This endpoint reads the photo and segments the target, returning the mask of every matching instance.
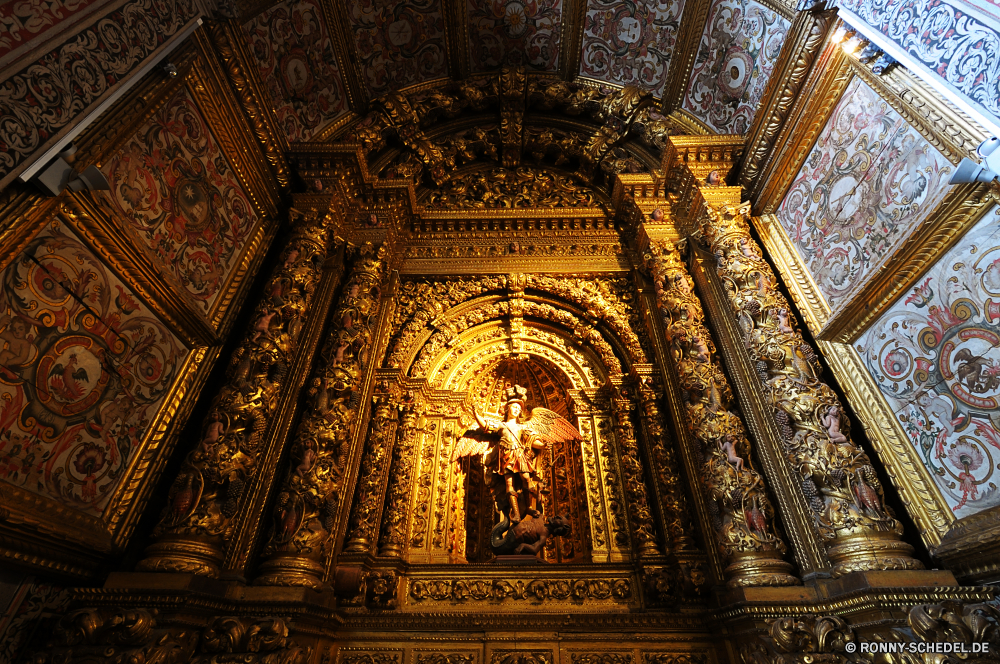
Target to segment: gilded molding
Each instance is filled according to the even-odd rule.
[[[954,186],[934,213],[903,243],[875,274],[871,275],[863,287],[856,292],[846,306],[829,319],[818,336],[824,340],[843,343],[853,342],[900,297],[913,286],[922,274],[960,240],[964,233],[995,205],[1000,203],[1000,187],[996,183],[988,184],[978,183]]]
[[[818,286],[782,227],[773,214],[750,218],[771,259],[775,264],[799,310],[803,314],[807,326],[813,335],[818,335],[830,318],[831,310],[819,290]]]
[[[797,100],[834,17],[832,12],[816,13],[799,11],[785,39],[779,61],[768,82],[749,132],[744,155],[737,178],[737,183],[747,189],[751,199],[756,196],[763,182],[758,176],[771,160],[777,137]]]
[[[677,31],[677,38],[670,61],[666,82],[663,88],[661,107],[664,114],[670,115],[681,108],[701,41],[702,32],[707,21],[711,3],[705,2],[684,5]]]
[[[954,514],[943,500],[933,481],[896,416],[885,401],[854,347],[838,343],[818,341],[819,347],[860,419],[876,452],[883,462],[907,510],[920,529],[922,539],[931,551],[939,544],[955,520]]]

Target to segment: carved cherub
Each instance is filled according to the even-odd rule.
[[[824,428],[826,429],[831,442],[835,444],[843,444],[848,442],[847,437],[840,431],[840,419],[841,417],[839,408],[832,404],[821,417],[821,422]]]
[[[734,465],[737,471],[741,471],[743,467],[744,461],[737,453],[735,447],[736,440],[733,434],[730,433],[725,435],[719,444],[721,450],[726,454],[728,462]]]

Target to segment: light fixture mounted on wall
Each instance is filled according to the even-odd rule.
[[[76,192],[84,190],[110,190],[110,185],[104,174],[95,166],[89,166],[81,172],[77,172],[67,159],[71,159],[78,149],[71,145],[61,152],[55,159],[38,173],[32,180],[43,192],[55,196],[61,194],[67,188],[71,191]]]
[[[1000,175],[1000,138],[992,137],[982,142],[977,148],[977,152],[983,159],[983,163],[978,163],[968,158],[963,158],[949,181],[950,184],[981,182],[979,183],[989,183]]]

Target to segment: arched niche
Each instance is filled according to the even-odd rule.
[[[499,417],[502,391],[510,382],[529,388],[529,408],[540,404],[564,415],[579,428],[583,441],[549,449],[541,460],[544,511],[549,514],[566,510],[575,530],[571,542],[553,543],[544,554],[550,562],[611,562],[630,558],[631,545],[620,477],[619,459],[608,405],[601,396],[602,388],[612,376],[589,345],[571,336],[566,330],[537,321],[519,321],[512,326],[509,321],[492,320],[463,331],[442,348],[435,349],[423,376],[432,392],[462,398],[468,407],[475,403],[484,413]],[[443,563],[483,562],[489,558],[488,534],[498,519],[489,490],[484,484],[482,460],[451,461],[456,444],[473,420],[462,408],[428,409],[417,459],[418,470],[414,486],[413,515],[407,557],[410,562]]]

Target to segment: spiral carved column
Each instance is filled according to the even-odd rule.
[[[923,565],[912,557],[913,547],[901,540],[902,526],[885,508],[882,488],[866,454],[851,439],[846,416],[833,390],[817,376],[821,369],[815,353],[798,331],[789,303],[777,289],[775,277],[750,233],[747,221],[748,206],[715,208],[703,201],[708,217],[701,228],[716,258],[718,276],[723,280],[729,305],[734,314],[782,434],[787,459],[800,482],[800,488],[810,506],[817,529],[825,540],[834,576],[862,570],[920,569]]]
[[[293,359],[300,343],[308,309],[318,285],[326,257],[328,229],[321,220],[313,218],[303,220],[290,239],[266,287],[266,296],[257,304],[252,326],[231,358],[226,383],[215,397],[209,415],[203,425],[200,443],[187,456],[169,492],[169,501],[154,531],[155,542],[145,551],[147,556],[139,565],[140,570],[182,572],[217,577],[225,554],[226,542],[231,538],[238,504],[258,472],[258,459],[273,415],[278,409]]]
[[[647,265],[654,279],[657,305],[663,318],[665,333],[684,390],[688,429],[702,445],[697,457],[702,458],[701,479],[717,543],[727,563],[725,573],[729,587],[797,585],[800,581],[791,574],[792,565],[781,558],[787,546],[774,532],[774,513],[763,478],[751,466],[750,444],[740,417],[731,411],[732,391],[721,369],[712,340],[704,324],[704,313],[677,249],[668,243],[653,241],[650,245]]]
[[[374,412],[369,436],[365,443],[365,452],[359,473],[357,495],[352,509],[345,553],[366,553],[374,546],[376,538],[390,462],[395,445],[399,418],[398,395],[387,391],[374,395]]]
[[[620,460],[625,491],[628,502],[628,514],[633,530],[634,539],[640,556],[656,555],[660,553],[647,495],[643,470],[634,428],[631,419],[632,404],[626,393],[620,393],[612,398],[612,412],[616,439],[619,446]]]
[[[295,435],[290,454],[290,468],[277,496],[271,533],[263,553],[267,557],[254,584],[321,587],[325,560],[331,548],[343,499],[344,484],[354,431],[363,409],[361,392],[374,341],[373,324],[378,315],[384,266],[382,258],[369,243],[360,249],[338,302],[317,370],[310,382],[309,393],[311,401]]]
[[[401,557],[404,551],[409,522],[408,504],[415,461],[417,439],[421,431],[417,424],[422,412],[420,405],[410,401],[404,401],[392,462],[392,470],[381,538],[379,554],[383,556]]]

